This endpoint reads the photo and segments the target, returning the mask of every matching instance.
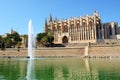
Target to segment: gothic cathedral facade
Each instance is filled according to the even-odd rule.
[[[118,27],[118,23],[116,22],[103,23],[102,24],[101,19],[97,11],[96,10],[92,16],[88,15],[81,17],[76,18],[74,17],[75,18],[70,18],[67,20],[63,20],[59,21],[58,19],[52,20],[52,16],[50,15],[49,21],[45,20],[44,31],[45,32],[47,33],[49,30],[52,30],[54,34],[54,43],[58,44],[65,43],[90,43],[88,42],[92,43],[96,43],[105,39],[117,39],[116,35],[120,34],[120,28]]]

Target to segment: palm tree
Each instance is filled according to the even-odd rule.
[[[54,39],[53,35],[54,35],[53,31],[51,30],[49,30],[47,34],[47,35],[49,39],[50,48],[52,45],[52,43]]]
[[[48,36],[43,36],[41,40],[41,43],[45,46],[49,45],[48,44]]]

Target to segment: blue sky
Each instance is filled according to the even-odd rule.
[[[0,35],[2,35],[11,31],[9,30],[12,28],[16,31],[21,34],[27,34],[28,30],[28,25],[29,19],[32,19],[32,21],[34,29],[35,34],[42,32],[43,32],[44,29],[43,29],[45,17],[46,18],[48,19],[51,13],[54,19],[56,17],[60,20],[64,18],[64,19],[68,19],[70,17],[75,17],[84,16],[87,14],[93,15],[93,13],[96,9],[98,11],[101,17],[102,22],[109,22],[114,21],[119,23],[120,26],[120,0],[0,0]]]

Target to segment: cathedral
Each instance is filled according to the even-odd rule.
[[[51,14],[49,20],[45,20],[44,28],[44,32],[46,32],[46,33],[50,30],[52,30],[54,34],[54,43],[58,44],[67,43],[96,43],[102,41],[106,39],[119,39],[120,29],[117,22],[114,22],[102,23],[101,18],[99,15],[99,14],[96,10],[93,15],[88,15],[80,17],[73,17],[66,20],[62,20],[60,21],[56,18],[57,19],[53,20]]]

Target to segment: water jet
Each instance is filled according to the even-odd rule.
[[[34,58],[35,46],[35,39],[33,29],[32,22],[31,18],[28,24],[28,57],[27,58],[33,59]]]

